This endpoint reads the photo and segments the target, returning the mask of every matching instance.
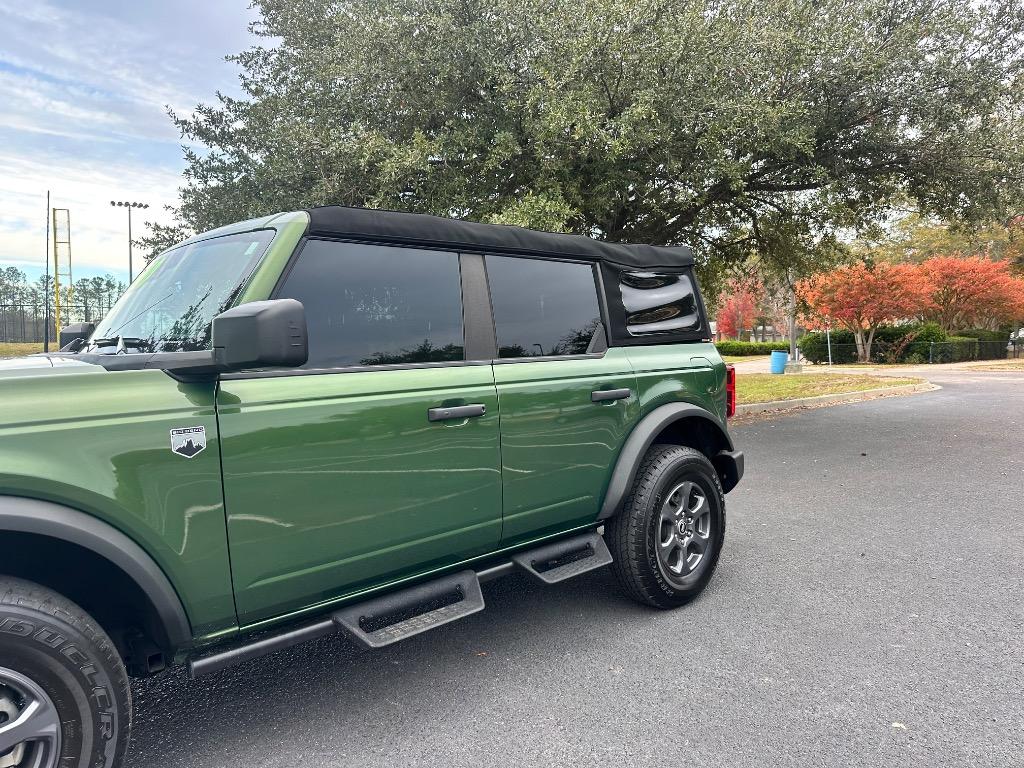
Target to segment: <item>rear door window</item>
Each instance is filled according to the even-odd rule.
[[[595,333],[602,332],[594,266],[588,264],[503,256],[487,255],[486,262],[499,354],[500,358],[515,358],[586,354]]]
[[[457,253],[319,240],[307,241],[277,295],[282,298],[294,298],[303,303],[306,311],[310,358],[304,367],[316,369],[357,366],[392,365],[460,361],[464,359],[463,321],[459,258]]]

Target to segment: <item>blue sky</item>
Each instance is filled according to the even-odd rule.
[[[213,100],[217,89],[237,95],[237,67],[222,59],[255,43],[247,28],[254,15],[247,0],[0,0],[0,266],[14,265],[36,277],[44,268],[46,191],[51,190],[53,206],[71,209],[73,270],[75,278],[108,272],[127,278],[127,226],[125,209],[110,207],[111,199],[137,200],[151,204],[147,211],[133,213],[133,233],[145,219],[167,220],[162,206],[175,203],[182,167],[180,137],[166,114],[166,106],[186,115],[199,103]]]

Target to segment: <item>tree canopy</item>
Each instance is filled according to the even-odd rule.
[[[178,225],[197,231],[276,210],[331,203],[399,209],[586,234],[607,240],[694,245],[702,256],[744,257],[755,251],[785,270],[813,259],[838,236],[878,221],[898,199],[925,213],[972,224],[1012,213],[1021,187],[1024,14],[1017,0],[559,0],[253,0],[262,17],[253,27],[265,43],[231,57],[240,67],[243,98],[224,96],[175,121],[189,142]],[[146,244],[155,247],[181,230],[156,230]]]

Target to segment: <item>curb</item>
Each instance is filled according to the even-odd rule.
[[[858,391],[776,401],[738,405],[736,409],[736,416],[765,412],[785,411],[813,405],[829,405],[861,401],[878,396],[889,395],[910,394],[938,390],[942,387],[927,382],[923,383],[893,386]]]

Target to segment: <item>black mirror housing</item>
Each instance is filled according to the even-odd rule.
[[[58,349],[62,351],[78,351],[78,349],[93,333],[95,329],[95,324],[90,322],[84,322],[82,323],[70,324],[61,328],[58,342],[59,346]],[[74,343],[74,347],[70,348],[68,347]]]
[[[303,305],[293,298],[244,303],[224,312],[213,319],[212,332],[215,365],[222,371],[272,367],[294,367],[304,365],[308,358],[307,329]]]

